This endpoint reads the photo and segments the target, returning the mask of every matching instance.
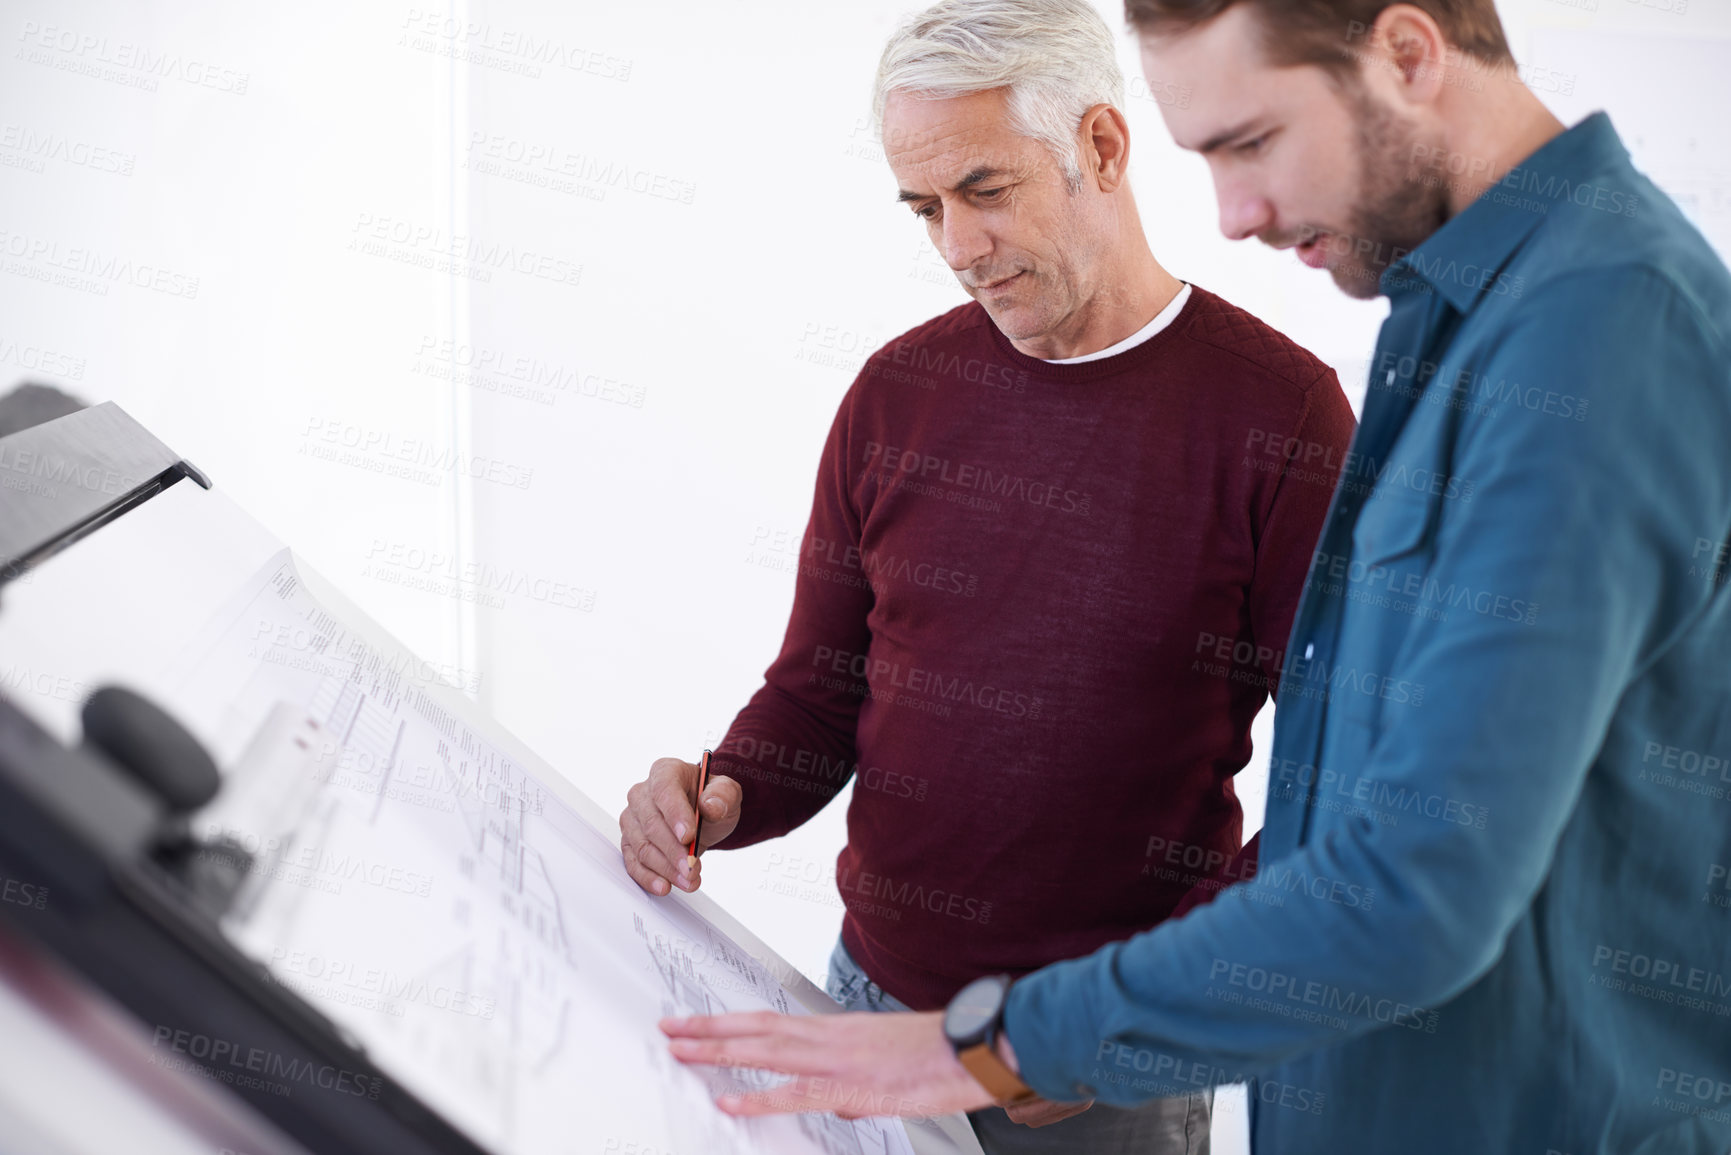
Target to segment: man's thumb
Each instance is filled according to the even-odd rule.
[[[740,804],[742,793],[737,782],[727,777],[712,778],[706,786],[701,802],[706,820],[719,820],[736,811]]]

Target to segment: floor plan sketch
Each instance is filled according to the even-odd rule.
[[[201,735],[226,771],[225,792],[196,823],[253,856],[253,870],[224,928],[276,978],[316,1004],[429,1104],[501,1155],[560,1155],[637,1148],[681,1155],[753,1151],[883,1155],[912,1152],[900,1123],[815,1116],[736,1120],[715,1110],[718,1090],[773,1086],[780,1077],[724,1068],[686,1068],[672,1060],[654,1021],[667,1014],[760,1010],[804,1013],[773,974],[685,904],[646,895],[625,874],[616,845],[479,731],[444,706],[422,668],[371,647],[311,598],[286,551],[276,556],[187,649],[168,702]]]

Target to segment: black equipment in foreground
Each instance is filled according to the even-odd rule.
[[[0,921],[10,936],[29,939],[136,1017],[155,1048],[217,1080],[275,1126],[319,1155],[478,1155],[483,1149],[382,1071],[338,1027],[224,938],[218,920],[252,863],[239,846],[198,843],[187,818],[217,793],[221,780],[211,759],[182,727],[140,694],[108,687],[93,693],[83,708],[84,743],[69,749],[9,701],[0,697],[0,877],[30,885],[49,899],[38,906],[0,902]],[[10,484],[0,490],[0,585],[187,476],[209,489],[209,482],[118,408],[104,403],[0,439],[0,467]]]

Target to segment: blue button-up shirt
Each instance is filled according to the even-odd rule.
[[[1259,874],[1182,919],[1028,976],[1012,988],[1004,1019],[1027,1082],[1047,1097],[1122,1104],[1248,1078],[1258,1152],[1712,1153],[1731,1151],[1731,274],[1672,202],[1635,169],[1602,113],[1559,135],[1383,275],[1392,310],[1380,336],[1360,428],[1315,555],[1281,683]]]

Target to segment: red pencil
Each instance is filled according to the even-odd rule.
[[[707,782],[712,754],[711,750],[705,749],[702,753],[699,767],[700,771],[694,808],[696,815],[692,837],[688,850],[688,858],[695,859],[703,820],[701,804],[703,791]]]

